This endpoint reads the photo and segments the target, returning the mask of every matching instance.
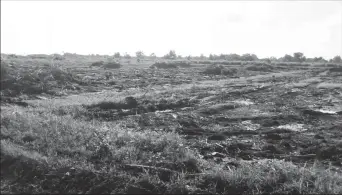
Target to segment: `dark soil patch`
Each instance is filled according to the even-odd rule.
[[[238,105],[234,104],[217,104],[206,108],[202,108],[198,110],[198,112],[203,114],[210,115],[219,113],[223,111],[228,110],[234,109],[239,107]]]
[[[225,117],[218,117],[214,120],[218,121],[216,122],[223,125],[228,124],[229,124],[232,122],[237,122],[241,121],[250,120],[256,123],[262,124],[264,126],[265,124],[265,127],[272,126],[275,124],[287,124],[293,122],[303,121],[303,119],[301,116],[295,115],[278,115],[274,116],[258,116],[238,117],[233,117],[229,118]]]
[[[28,107],[30,105],[26,102],[25,102],[18,100],[13,99],[15,98],[6,97],[2,97],[1,99],[1,103],[15,104],[16,105],[24,107]]]
[[[135,98],[131,97],[126,97],[123,102],[101,102],[96,104],[90,105],[84,105],[88,112],[82,114],[91,119],[95,118],[108,121],[112,120],[116,120],[120,118],[120,117],[138,114],[142,114],[152,112],[168,110],[176,110],[182,108],[191,106],[189,99],[184,99],[178,100],[174,102],[169,102],[163,99],[162,99],[157,102],[150,101],[146,100],[138,102]]]

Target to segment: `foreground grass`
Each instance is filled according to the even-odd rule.
[[[181,136],[174,132],[128,129],[123,127],[124,120],[116,125],[112,123],[110,125],[96,121],[85,121],[74,118],[75,109],[62,116],[56,115],[51,111],[35,108],[23,108],[15,106],[1,108],[1,192],[50,193],[168,193],[184,194],[205,193],[221,194],[238,193],[252,194],[269,193],[342,193],[342,176],[328,169],[324,169],[317,164],[301,167],[289,162],[277,160],[259,160],[251,161],[235,160],[233,164],[229,163],[214,164],[201,158],[195,148],[191,148]]]

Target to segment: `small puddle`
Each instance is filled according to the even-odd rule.
[[[241,123],[246,130],[254,131],[260,128],[260,124],[256,124],[251,122],[251,120],[247,120],[242,122]]]
[[[325,114],[337,114],[337,112],[336,111],[328,110],[321,109],[317,110],[314,110]]]
[[[303,124],[287,124],[285,125],[281,125],[276,128],[281,129],[285,129],[297,132],[307,131],[305,130],[308,130],[303,127],[305,125]]]
[[[173,110],[168,109],[166,110],[160,110],[154,112],[156,113],[164,113],[173,112]]]
[[[238,104],[241,105],[247,106],[252,105],[255,103],[249,100],[235,100],[237,101],[233,101],[233,102]]]

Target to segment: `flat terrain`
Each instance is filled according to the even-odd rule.
[[[250,65],[222,65],[228,69],[236,69],[235,74],[225,75],[204,74],[207,65],[194,62],[188,68],[152,69],[148,67],[154,62],[148,61],[140,63],[123,61],[120,69],[105,69],[101,67],[91,67],[81,60],[64,60],[62,68],[69,67],[68,73],[76,80],[60,83],[60,79],[48,80],[43,85],[50,90],[33,93],[24,90],[20,93],[4,92],[1,109],[1,193],[128,193],[139,194],[143,193],[216,194],[243,193],[247,194],[278,193],[342,193],[342,77],[341,66],[330,67],[325,65],[271,65],[272,69],[259,71],[251,70]],[[12,67],[18,67],[23,61],[15,63]],[[16,69],[26,69],[22,66]]]

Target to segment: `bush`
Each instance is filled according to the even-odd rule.
[[[269,65],[264,64],[262,65],[251,65],[245,68],[246,70],[253,71],[257,71],[268,72],[273,70],[273,67]]]
[[[215,63],[213,64],[231,65],[241,65],[244,63],[240,61],[220,61]]]
[[[65,70],[55,66],[39,67],[40,66],[25,68],[20,68],[10,67],[6,65],[3,61],[1,64],[1,91],[4,95],[15,96],[21,93],[30,94],[51,93],[52,88],[60,88],[63,86],[69,85],[73,82],[78,82],[71,73]]]
[[[1,61],[1,75],[0,80],[2,80],[6,78],[8,74],[9,67],[7,63],[8,62],[5,62],[2,58]]]
[[[120,63],[114,62],[108,62],[102,66],[104,67],[102,68],[115,69],[121,68],[122,65]]]
[[[150,68],[161,68],[166,69],[173,68],[177,68],[177,65],[175,64],[163,62],[157,62],[150,66]]]
[[[192,65],[188,62],[176,62],[175,64],[180,67],[185,68],[189,67]]]
[[[104,65],[104,61],[95,61],[97,62],[93,62],[91,65],[91,67],[95,66],[96,67],[103,66]]]
[[[199,61],[195,61],[195,63],[200,64],[214,64],[215,62],[208,60],[201,60]]]
[[[332,72],[342,72],[342,67],[338,67],[334,68],[330,68],[329,71]]]
[[[58,61],[62,60],[65,60],[65,57],[59,54],[53,54],[53,60],[60,60]]]
[[[149,67],[152,68],[160,68],[164,69],[175,68],[181,67],[184,68],[191,67],[191,64],[188,62],[181,61],[177,62],[159,62],[155,63]]]
[[[221,65],[210,65],[208,66],[207,66],[203,73],[205,74],[218,75],[233,75],[233,74],[237,73],[237,69],[233,68],[229,68],[229,69]]]

